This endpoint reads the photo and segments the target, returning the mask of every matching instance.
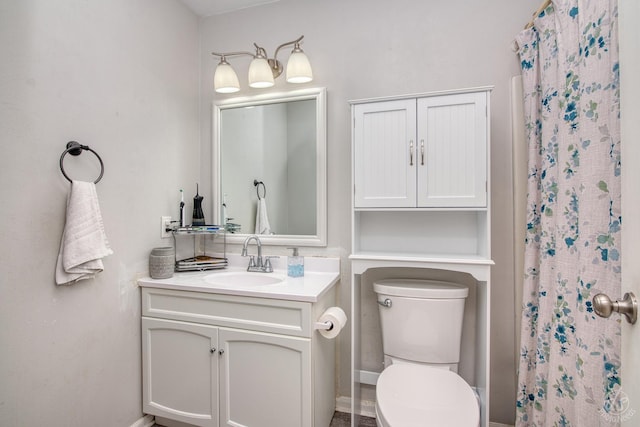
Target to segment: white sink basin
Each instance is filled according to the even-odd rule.
[[[204,280],[208,283],[215,285],[230,286],[238,285],[239,286],[258,286],[271,285],[280,283],[284,280],[283,276],[278,275],[271,273],[266,273],[248,272],[225,272],[213,273],[204,277]]]

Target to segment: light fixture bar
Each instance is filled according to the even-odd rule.
[[[221,53],[211,52],[212,55],[220,57],[225,57],[238,56],[243,55],[254,56],[254,54],[250,52],[242,51],[237,51],[239,52]]]
[[[264,88],[271,87],[275,84],[274,80],[282,74],[284,68],[281,62],[277,60],[277,55],[282,48],[293,45],[293,49],[287,65],[286,81],[290,83],[306,83],[313,79],[311,67],[308,59],[300,47],[300,43],[304,37],[303,35],[297,39],[279,45],[276,49],[273,58],[269,58],[265,49],[254,42],[255,53],[243,51],[224,53],[211,52],[213,55],[221,58],[214,75],[214,89],[220,93],[232,93],[240,90],[239,83],[235,72],[226,59],[235,56],[253,56],[249,69],[249,86],[255,88]]]

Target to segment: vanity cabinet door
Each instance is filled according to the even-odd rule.
[[[417,105],[418,123],[417,169],[418,177],[418,207],[444,207],[463,208],[486,207],[487,159],[487,93],[477,92],[420,98]]]
[[[142,317],[143,389],[143,411],[149,414],[164,417],[198,426],[218,426],[218,378],[219,358],[217,353],[218,327],[168,320],[146,318]]]
[[[312,427],[311,356],[311,343],[309,339],[232,329],[219,328],[219,342],[223,353],[220,357],[220,426],[277,427]]]
[[[416,207],[416,103],[415,99],[408,99],[360,104],[355,106],[354,115],[354,197],[355,207],[365,208],[370,207]]]

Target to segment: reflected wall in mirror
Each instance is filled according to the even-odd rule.
[[[250,234],[259,234],[262,242],[268,244],[326,246],[326,118],[325,89],[308,89],[283,94],[231,99],[214,104],[214,174],[214,210],[214,221],[223,225],[236,224],[241,228],[226,237],[232,242],[240,241]]]

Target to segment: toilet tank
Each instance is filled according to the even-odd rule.
[[[434,364],[455,364],[459,363],[462,326],[465,300],[468,294],[468,288],[463,285],[450,282],[410,279],[388,279],[375,282],[374,287],[378,300],[385,358],[399,358],[407,361]]]

